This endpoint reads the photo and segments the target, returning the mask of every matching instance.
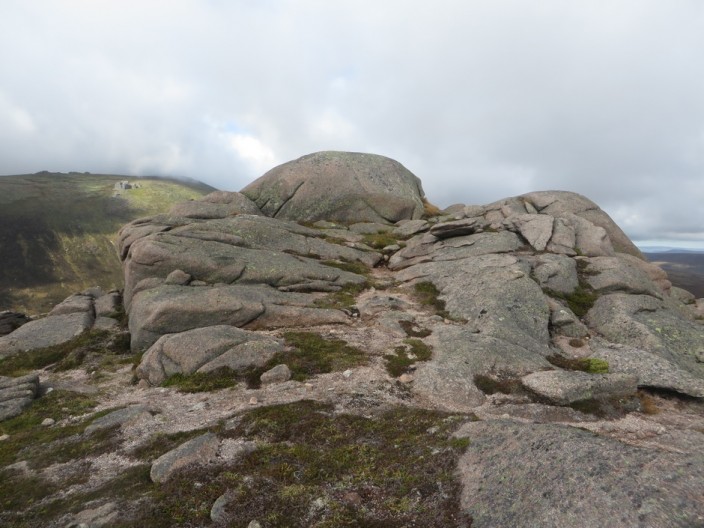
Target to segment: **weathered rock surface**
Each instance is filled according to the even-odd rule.
[[[92,313],[88,312],[77,312],[60,315],[55,315],[31,321],[9,334],[0,338],[0,357],[12,355],[30,350],[57,345],[68,341],[92,327],[94,320]]]
[[[97,287],[84,292],[70,296],[52,309],[48,316],[30,321],[4,336],[0,336],[0,358],[28,351],[62,344],[67,342],[89,329],[94,328],[103,330],[114,329],[120,325],[116,320],[108,316],[116,315],[121,306],[121,297],[117,292],[104,293]]]
[[[269,286],[235,286],[201,287],[164,285],[140,292],[133,301],[129,324],[133,350],[146,350],[163,335],[177,333],[198,328],[223,325],[252,328],[277,328],[296,325],[341,324],[348,322],[348,316],[341,310],[313,308],[315,297],[309,294],[297,293],[283,293]]]
[[[199,200],[190,201],[174,205],[169,212],[170,215],[190,218],[203,219],[208,219],[225,218],[242,214],[261,215],[262,213],[255,203],[241,193],[221,191],[216,191],[205,196]]]
[[[212,433],[206,433],[186,442],[158,458],[152,465],[150,472],[151,481],[160,483],[168,480],[175,472],[188,466],[197,465],[205,465],[216,459],[220,442],[216,435]]]
[[[37,374],[29,374],[29,375],[18,377],[12,377],[0,376],[0,421],[15,417],[22,413],[32,402],[39,395],[39,378]]]
[[[275,354],[284,348],[278,340],[230,326],[220,325],[199,328],[174,334],[164,335],[146,352],[136,372],[139,377],[155,385],[160,384],[173,374],[191,374],[197,371],[206,372],[226,366],[236,372],[252,367],[260,367],[267,363]]]
[[[662,300],[651,296],[620,293],[614,293],[599,298],[587,315],[588,324],[601,336],[614,343],[631,346],[659,356],[700,378],[704,378],[704,364],[699,359],[704,349],[704,327],[682,316],[679,312],[668,307]]]
[[[679,453],[634,447],[578,429],[555,424],[529,424],[506,421],[487,421],[468,424],[458,433],[470,440],[469,448],[460,462],[460,473],[463,484],[462,505],[472,516],[476,528],[512,527],[581,528],[585,526],[607,526],[617,528],[630,528],[635,526],[682,527],[700,526],[704,517],[704,504],[700,499],[704,490],[704,456],[701,452]]]
[[[149,409],[147,406],[139,405],[135,405],[125,408],[116,410],[93,421],[85,430],[85,434],[90,434],[96,431],[109,428],[117,425],[121,425],[126,422],[137,419],[144,416],[150,415]]]
[[[604,360],[608,362],[610,372],[617,372],[635,375],[638,379],[638,386],[669,390],[695,397],[704,398],[704,380],[658,354],[632,347],[610,343],[599,342],[592,345],[593,357]]]
[[[349,223],[362,222],[392,223],[405,219],[419,219],[423,212],[423,193],[420,180],[398,162],[382,156],[368,154],[341,152],[318,152],[276,167],[254,182],[243,189],[242,193],[254,201],[267,216],[283,219],[305,221],[328,220]]]
[[[638,377],[628,374],[593,374],[577,371],[553,371],[535,372],[520,379],[523,386],[554,405],[568,405],[576,402],[595,399],[611,399],[632,396],[636,393]]]

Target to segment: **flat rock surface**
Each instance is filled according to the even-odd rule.
[[[608,399],[632,396],[636,393],[638,379],[635,375],[622,373],[618,374],[593,374],[577,371],[552,370],[532,373],[522,378],[521,383],[531,391],[552,404],[561,405],[568,405],[575,402],[596,399]]]
[[[66,342],[92,327],[94,320],[93,314],[89,312],[77,312],[61,315],[54,315],[31,321],[9,334],[0,338],[0,357],[12,355],[22,352],[61,344]]]
[[[582,528],[586,526],[607,526],[617,528],[648,527],[654,526],[671,528],[700,526],[704,520],[704,502],[700,501],[704,490],[704,454],[700,453],[679,454],[634,447],[578,429],[554,424],[525,424],[507,421],[490,421],[467,424],[459,433],[470,440],[470,445],[460,463],[460,473],[463,484],[462,505],[473,517],[473,528],[508,527]]]

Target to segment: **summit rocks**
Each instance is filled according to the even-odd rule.
[[[423,212],[423,193],[420,180],[398,162],[382,156],[370,154],[341,152],[321,152],[305,156],[274,168],[257,180],[243,189],[242,193],[254,201],[266,215],[277,218],[300,221],[328,220],[349,223],[361,222],[394,223],[400,220],[420,218]]]
[[[363,154],[324,151],[278,166],[238,193],[218,192],[173,208],[170,213],[137,220],[122,228],[117,245],[125,274],[124,306],[128,314],[132,353],[141,360],[134,370],[127,367],[99,393],[109,426],[120,430],[115,445],[122,462],[101,462],[120,471],[139,463],[149,470],[155,486],[187,484],[179,497],[198,495],[197,511],[213,512],[216,523],[246,525],[271,514],[267,506],[284,499],[297,513],[286,520],[292,527],[332,521],[341,500],[359,522],[393,523],[367,516],[379,503],[398,525],[409,525],[440,496],[453,500],[452,515],[428,526],[467,526],[470,518],[474,527],[697,526],[704,522],[704,358],[704,332],[699,301],[672,287],[664,271],[649,262],[605,212],[585,197],[564,191],[534,192],[485,205],[461,204],[432,215],[417,178],[392,159]],[[445,446],[405,460],[419,439],[396,434],[380,441],[373,426],[390,409],[404,409],[393,418],[407,430],[415,421],[406,412],[436,413],[437,423],[423,427],[424,443],[441,436]],[[388,449],[399,481],[411,485],[412,492],[401,501],[391,502],[365,465],[381,446]],[[75,295],[45,318],[96,316],[107,301]],[[180,379],[223,381],[228,388],[193,395],[171,386]],[[416,467],[434,456],[446,476],[426,482]],[[334,445],[338,454],[322,468],[314,466],[317,455]],[[340,446],[362,420],[369,420],[356,443]],[[25,336],[34,320],[0,339],[0,344]],[[222,453],[236,445],[240,466]],[[254,508],[236,502],[252,492]],[[128,413],[130,418],[113,424],[114,413]],[[130,457],[152,452],[141,463]],[[312,448],[299,440],[320,442]]]

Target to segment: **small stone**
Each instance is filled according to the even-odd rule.
[[[212,521],[216,523],[226,521],[226,515],[225,508],[229,502],[229,498],[227,492],[217,498],[213,504],[211,508],[210,516]]]
[[[251,405],[256,405],[258,403],[258,399],[254,396],[250,398],[249,403]]]
[[[42,426],[50,426],[55,424],[55,420],[51,418],[45,418],[41,423]]]
[[[10,438],[11,437],[7,434],[4,434],[0,436],[0,441],[4,441]]]
[[[309,383],[305,383],[304,385],[307,391],[308,390],[312,390],[314,386],[313,384]]]
[[[352,374],[352,370],[351,370],[347,369],[349,370],[345,370],[342,375],[346,378],[350,378]]]
[[[399,381],[404,384],[411,383],[414,379],[413,375],[406,373],[404,374],[403,374],[399,377]]]
[[[267,385],[265,384],[281,383],[287,381],[291,379],[292,374],[288,366],[284,364],[280,364],[267,371],[263,373],[260,377],[261,383]]]
[[[261,524],[256,520],[253,520],[248,524],[247,528],[262,528]]]

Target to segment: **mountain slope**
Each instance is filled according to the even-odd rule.
[[[124,223],[142,216],[165,212],[172,204],[201,197],[215,189],[199,182],[160,178],[128,178],[124,176],[75,173],[66,174],[44,172],[31,175],[6,176],[0,179],[0,310],[11,309],[34,313],[46,311],[69,294],[96,285],[106,289],[121,287],[122,273],[113,242],[117,231]],[[115,184],[127,180],[138,187],[124,190],[115,190]]]

